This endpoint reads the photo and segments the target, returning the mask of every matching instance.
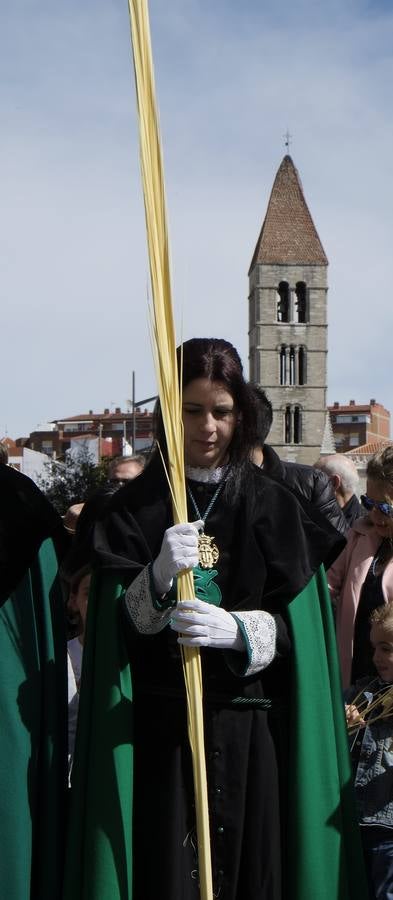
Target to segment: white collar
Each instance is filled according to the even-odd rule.
[[[208,483],[218,483],[226,477],[229,468],[228,464],[223,466],[215,468],[201,467],[194,467],[186,465],[185,470],[187,478],[194,481]]]

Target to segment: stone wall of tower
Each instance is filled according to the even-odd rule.
[[[264,388],[273,406],[273,424],[268,440],[283,459],[312,464],[319,456],[325,427],[327,376],[327,265],[277,265],[256,263],[250,274],[249,315],[250,379]],[[277,322],[277,287],[282,280],[288,282],[290,289],[294,293],[297,282],[306,282],[308,297],[308,313],[306,323]],[[306,363],[306,376],[304,384],[282,385],[280,381],[280,348],[284,346],[304,349]],[[285,411],[289,406],[292,412],[296,406],[301,410],[301,442],[285,442]]]

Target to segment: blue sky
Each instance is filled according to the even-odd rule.
[[[247,272],[276,171],[285,152],[283,135],[288,127],[293,137],[290,152],[300,174],[309,207],[329,260],[329,401],[366,401],[372,396],[393,410],[393,374],[390,366],[393,305],[390,298],[393,191],[393,9],[388,2],[295,0],[270,2],[219,0],[151,0],[150,9],[155,67],[163,140],[176,308],[183,311],[183,337],[206,334],[224,337],[236,343],[247,369]],[[123,0],[49,0],[16,0],[0,7],[1,212],[0,217],[0,340],[3,380],[0,407],[0,433],[18,437],[51,418],[126,404],[131,392],[131,373],[135,369],[138,398],[156,393],[148,330],[147,297],[148,272],[127,3]]]

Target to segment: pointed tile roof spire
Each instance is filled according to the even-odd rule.
[[[257,263],[272,264],[327,265],[328,261],[324,251],[305,199],[299,175],[290,156],[286,155],[283,159],[275,178],[264,222],[255,249],[250,268],[250,272]]]
[[[324,432],[321,446],[320,451],[320,455],[330,455],[336,453],[336,449],[333,431],[331,421],[329,410],[327,410],[326,415]]]

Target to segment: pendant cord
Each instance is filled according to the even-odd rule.
[[[225,482],[223,480],[219,485],[214,494],[205,511],[203,515],[201,514],[191,490],[187,483],[187,491],[194,508],[194,510],[199,520],[203,521],[203,525],[205,526],[206,520],[213,507],[213,506],[217,499],[224,486]]]

